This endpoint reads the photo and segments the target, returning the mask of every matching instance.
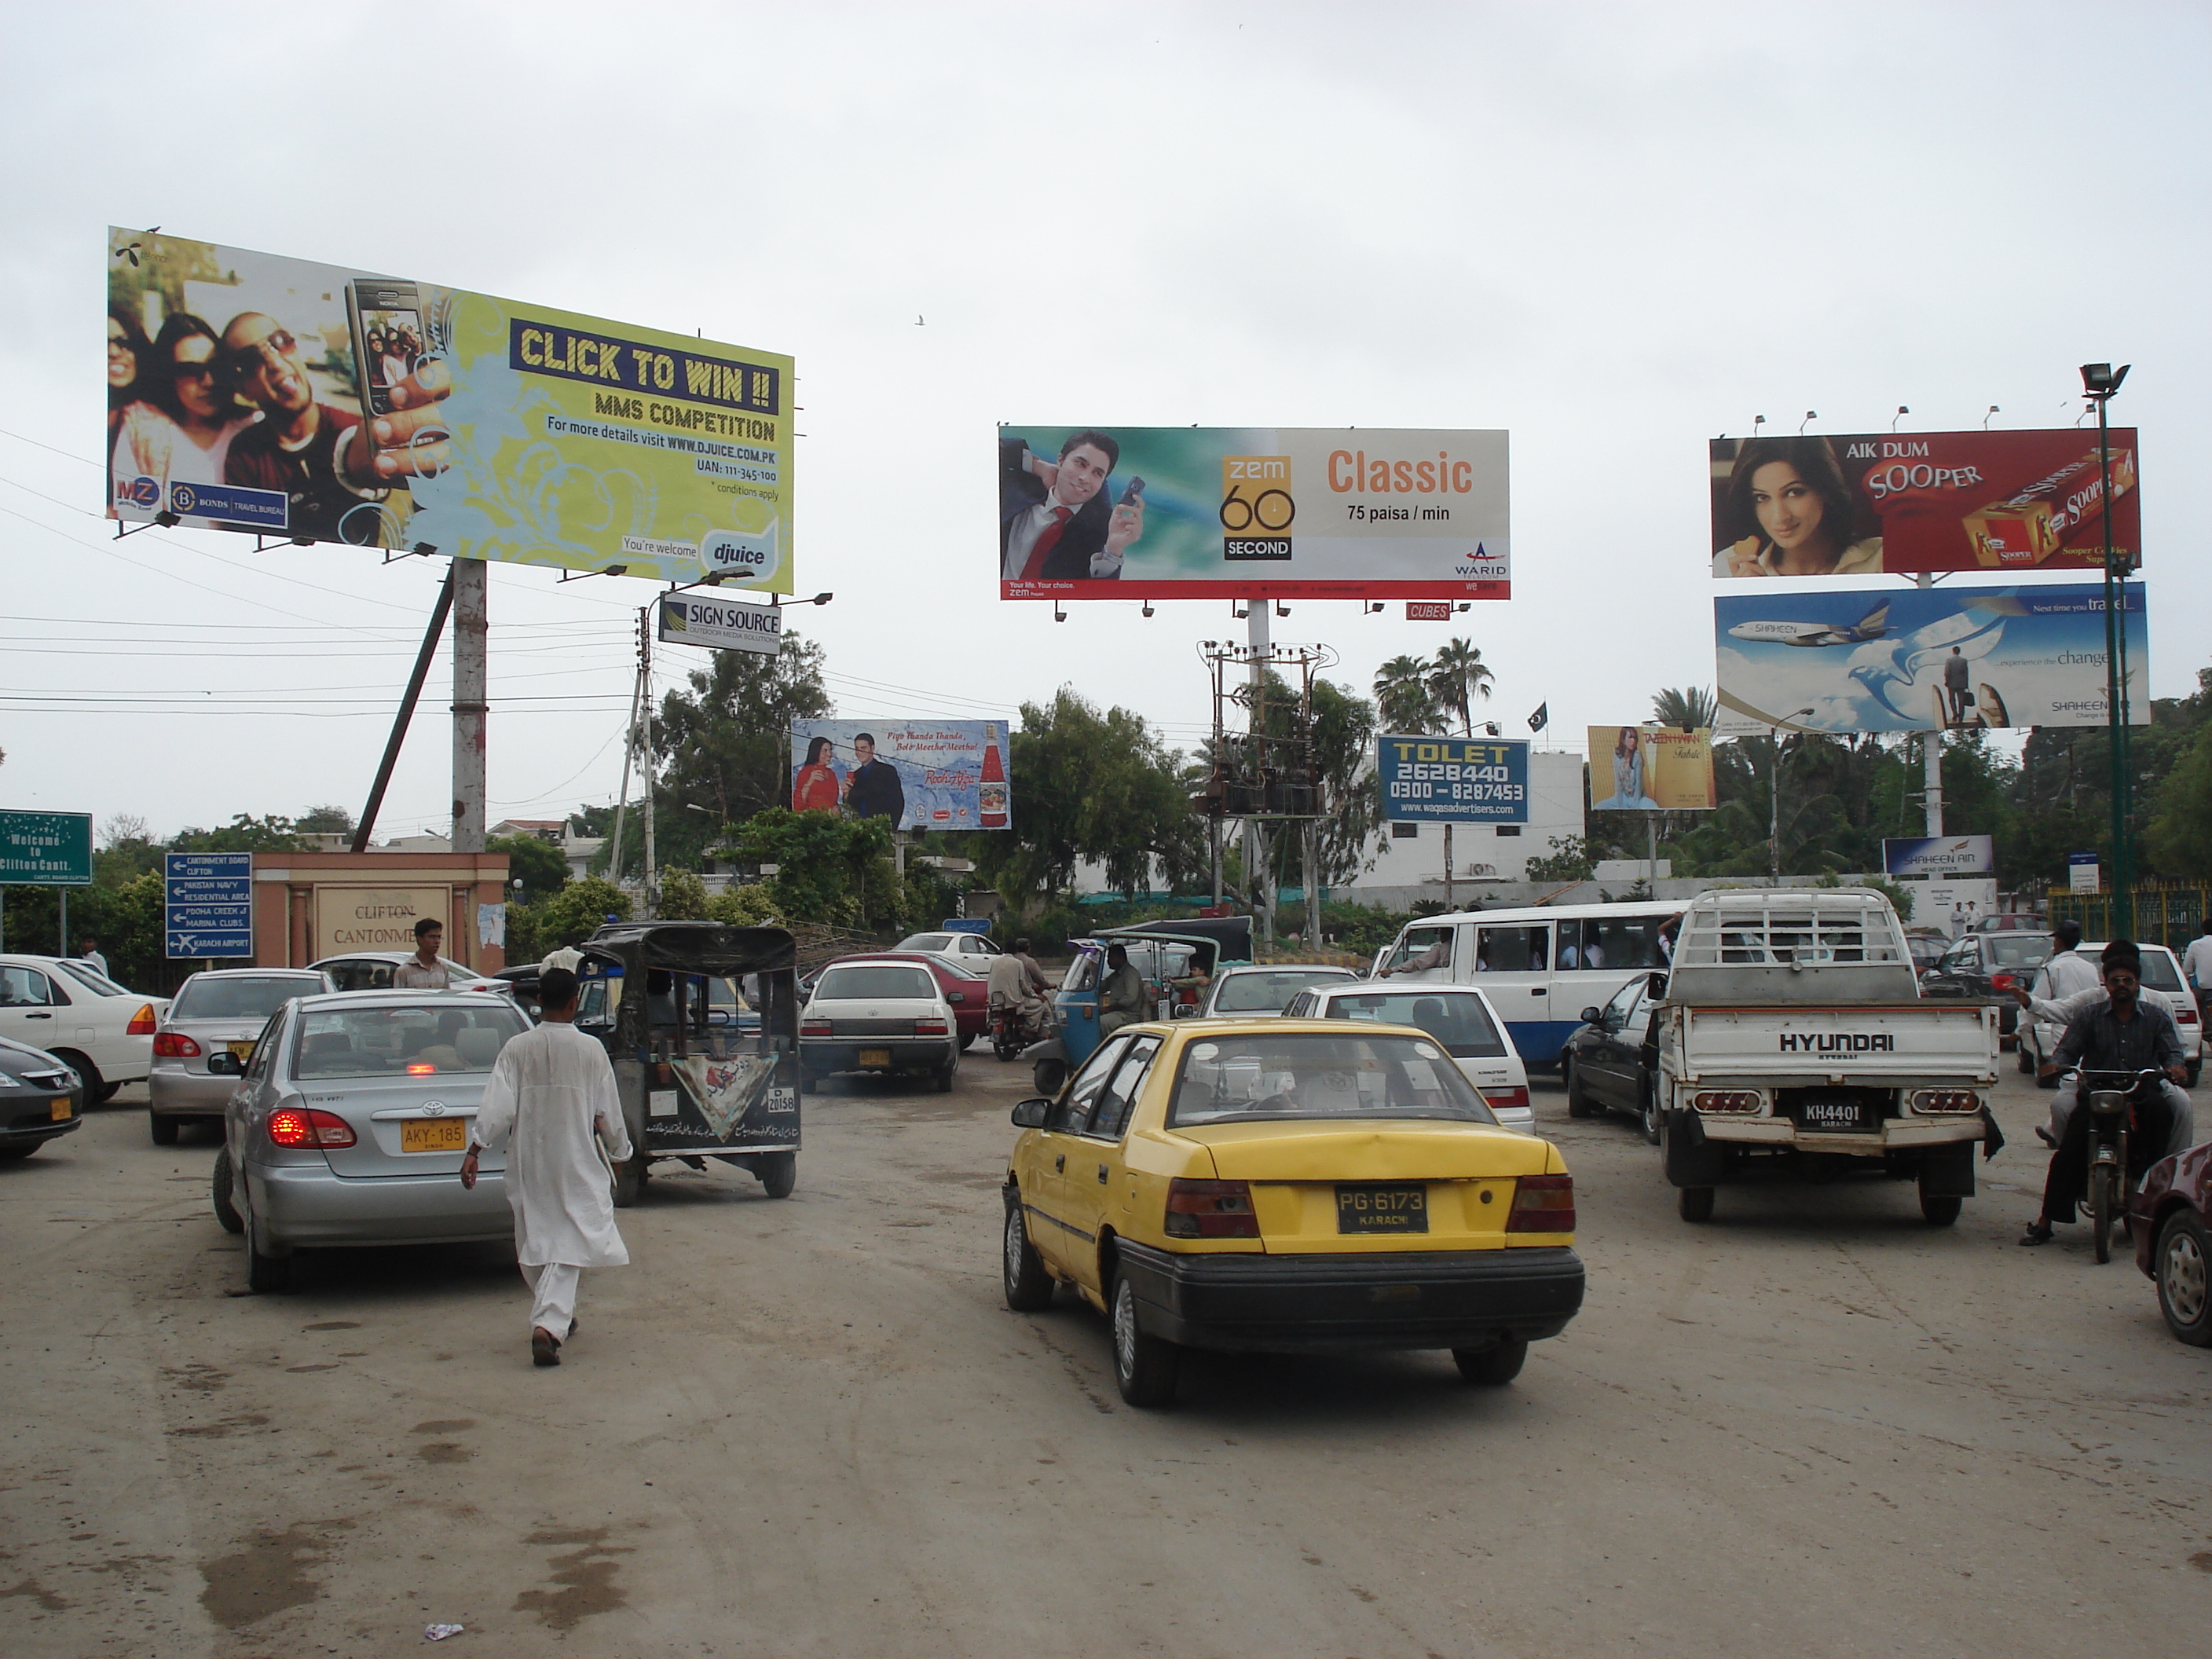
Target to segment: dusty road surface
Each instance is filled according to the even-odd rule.
[[[1954,1231],[1925,1229],[1904,1185],[1723,1189],[1712,1225],[1686,1226],[1628,1121],[1567,1121],[1557,1086],[1539,1084],[1539,1116],[1578,1174],[1587,1310],[1508,1389],[1470,1389],[1441,1354],[1344,1360],[1195,1359],[1174,1411],[1132,1412],[1113,1393],[1103,1321],[1076,1305],[1016,1316],[998,1298],[998,1184],[1021,1076],[976,1050],[951,1097],[855,1085],[811,1099],[797,1194],[769,1202],[748,1176],[678,1171],[622,1218],[636,1265],[589,1276],[568,1364],[530,1368],[521,1284],[500,1249],[352,1252],[308,1259],[294,1294],[245,1297],[240,1248],[209,1216],[210,1135],[155,1149],[129,1093],[27,1162],[0,1166],[0,1651],[13,1658],[414,1653],[431,1621],[464,1624],[453,1655],[1308,1656],[2048,1654],[2181,1651],[2212,1607],[2212,1356],[2172,1343],[2131,1265],[2094,1266],[2080,1229],[2037,1252],[2013,1244],[2044,1161],[2028,1130],[2046,1098],[2008,1076],[2002,1116],[2013,1139]]]

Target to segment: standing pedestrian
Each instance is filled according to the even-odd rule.
[[[2201,936],[2190,943],[2182,958],[2185,975],[2197,998],[2202,1019],[2208,1010],[2212,1010],[2212,915],[2203,919]]]
[[[88,963],[103,978],[112,978],[106,960],[98,949],[98,940],[94,935],[87,934],[82,939],[77,958]],[[2212,935],[2212,923],[2208,923],[2208,933]]]
[[[504,1046],[484,1090],[460,1173],[465,1188],[474,1188],[481,1152],[506,1150],[505,1192],[514,1214],[518,1260],[532,1294],[530,1341],[534,1364],[561,1364],[560,1349],[576,1328],[574,1312],[582,1268],[626,1265],[629,1259],[613,1218],[612,1166],[632,1155],[611,1064],[600,1043],[574,1029],[580,981],[569,970],[555,967],[539,979],[542,1024]]]
[[[450,974],[440,955],[442,943],[442,924],[432,917],[424,917],[417,921],[414,931],[417,947],[415,955],[397,969],[392,980],[393,988],[443,990],[451,989]]]

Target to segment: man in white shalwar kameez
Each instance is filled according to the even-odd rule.
[[[484,1091],[461,1172],[465,1186],[475,1185],[479,1151],[506,1151],[505,1190],[514,1215],[518,1258],[532,1293],[531,1345],[535,1364],[557,1365],[562,1343],[573,1333],[580,1269],[628,1264],[629,1258],[614,1222],[611,1166],[632,1156],[611,1062],[600,1043],[574,1029],[579,982],[573,972],[556,967],[540,976],[543,1024],[503,1047]]]

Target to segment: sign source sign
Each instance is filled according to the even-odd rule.
[[[6,810],[0,811],[0,885],[89,885],[92,880],[92,819],[89,814]]]
[[[1398,822],[1526,823],[1529,817],[1528,739],[1457,738],[1388,734],[1378,740],[1377,764],[1383,791],[1382,817]]]
[[[999,428],[999,576],[1002,599],[1255,597],[1504,600],[1510,596],[1507,434],[1502,431],[1079,427],[1071,425]]]
[[[1717,801],[1710,728],[1690,730],[1646,724],[1637,726],[1587,727],[1590,793],[1593,811],[1662,811],[1714,810]]]
[[[1979,588],[1838,588],[1780,593],[1764,588],[1715,600],[1719,737],[1759,734],[1778,726],[1826,732],[1916,731],[2043,726],[2101,726],[2106,722],[2106,605],[2100,584]],[[2122,614],[2131,682],[2130,721],[2148,723],[2148,648],[2142,584],[2124,584]]]
[[[1884,869],[1887,875],[1905,877],[1989,874],[1994,870],[1994,846],[1992,836],[1974,836],[1911,838],[1884,838]]]
[[[172,958],[247,959],[254,955],[252,924],[252,856],[250,853],[195,854],[164,854],[166,957]]]
[[[2103,568],[2105,468],[2096,436],[2072,428],[2029,431],[1863,434],[1716,440],[1710,445],[1713,574],[1720,577]],[[2112,538],[2117,553],[2133,568],[2141,546],[2136,430],[2118,428],[2109,438]]]
[[[773,657],[780,654],[781,611],[774,605],[750,605],[687,594],[664,598],[659,605],[657,637],[662,641],[720,649],[735,649]]]
[[[427,548],[453,555],[690,583],[714,574],[741,588],[792,592],[791,358],[436,285],[168,236],[109,231],[108,404],[119,418],[107,451],[109,516],[385,547]],[[176,377],[174,396],[222,441],[188,443],[158,395],[155,341],[173,362],[213,364],[217,379]]]
[[[838,811],[848,817],[881,818],[900,830],[1002,830],[1011,825],[1007,726],[1002,722],[810,720],[794,723],[792,739],[793,810]]]

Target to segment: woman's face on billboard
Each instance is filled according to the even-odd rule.
[[[107,377],[109,386],[118,391],[130,386],[137,377],[137,363],[127,334],[120,324],[111,316],[106,321],[107,338]]]
[[[222,401],[216,390],[216,342],[204,335],[189,335],[176,341],[172,349],[173,383],[179,402],[193,416],[210,420],[221,413]]]
[[[1824,507],[1820,497],[1790,462],[1772,461],[1758,467],[1752,478],[1752,502],[1761,531],[1778,548],[1787,552],[1802,548],[1820,536]]]

